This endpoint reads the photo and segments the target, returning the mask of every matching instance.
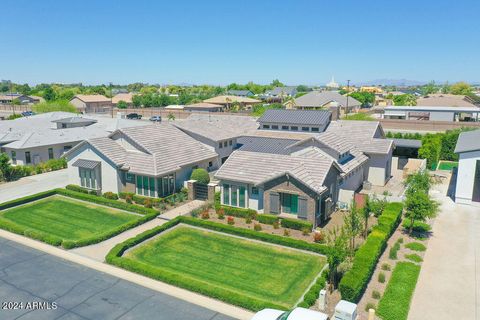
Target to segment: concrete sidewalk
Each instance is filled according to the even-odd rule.
[[[67,251],[59,248],[48,245],[44,243],[2,230],[0,230],[0,237],[29,247],[63,259],[72,262],[100,271],[119,278],[168,295],[187,301],[191,303],[237,319],[246,320],[250,320],[253,315],[250,311],[192,292],[131,272],[82,256],[71,251]]]
[[[198,200],[194,200],[165,212],[155,219],[152,220],[134,228],[126,231],[112,238],[96,244],[70,250],[70,251],[95,260],[101,262],[105,262],[105,257],[112,248],[116,245],[145,231],[161,225],[176,217],[187,214],[192,210],[200,207],[206,202]]]
[[[68,182],[68,173],[66,169],[61,169],[63,170],[54,171],[22,178],[16,181],[0,184],[0,203],[45,191],[66,186]]]
[[[477,297],[480,287],[480,276],[478,251],[480,247],[480,209],[472,206],[455,204],[451,199],[446,196],[446,186],[435,185],[432,196],[441,203],[441,208],[438,216],[435,220],[432,231],[432,237],[429,241],[421,271],[414,294],[408,319],[419,320],[480,319],[479,309],[480,305]]]

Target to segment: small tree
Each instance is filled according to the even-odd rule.
[[[368,221],[370,217],[372,210],[371,202],[368,195],[367,194],[365,201],[365,205],[362,209],[362,211],[361,211],[364,223],[364,228],[363,237],[366,238],[368,234]]]
[[[193,169],[190,180],[195,180],[199,183],[203,184],[207,184],[210,182],[210,178],[208,173],[205,169],[201,168]]]
[[[369,200],[370,211],[376,216],[374,217],[379,217],[382,213],[387,203],[386,197],[383,198],[385,199],[378,199],[375,194],[374,196],[370,199]]]
[[[410,221],[409,232],[411,234],[413,230],[414,224],[417,221],[425,222],[429,218],[435,217],[438,210],[438,203],[430,199],[428,193],[420,192],[413,192],[415,193],[408,194],[405,203],[405,217]]]
[[[175,115],[173,113],[169,113],[167,117],[168,120],[171,121],[175,120]]]
[[[351,204],[349,210],[344,217],[344,221],[345,233],[349,237],[350,249],[350,254],[353,255],[355,248],[355,237],[361,233],[362,227],[362,218],[360,213],[354,200]]]
[[[346,256],[347,252],[347,236],[345,232],[344,228],[337,227],[330,230],[327,236],[327,242],[326,244],[329,248],[329,254],[327,255],[327,259],[329,271],[329,284],[330,292],[332,292],[336,284],[337,280],[338,267],[344,260]]]
[[[117,104],[117,108],[121,109],[125,109],[128,108],[128,103],[122,100],[120,100]]]
[[[7,181],[10,175],[11,169],[10,159],[6,153],[0,153],[0,181]]]

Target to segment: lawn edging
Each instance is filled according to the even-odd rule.
[[[352,267],[342,278],[339,285],[339,290],[343,299],[352,302],[357,303],[365,290],[375,269],[377,262],[387,246],[387,241],[400,223],[403,207],[401,203],[388,203],[378,219],[378,224],[374,227],[363,245],[359,248],[355,254]]]
[[[75,199],[93,203],[127,211],[144,214],[137,219],[119,226],[107,232],[80,240],[65,240],[59,237],[51,235],[45,232],[38,231],[25,226],[20,225],[4,218],[0,214],[0,228],[5,230],[11,232],[44,242],[54,246],[61,246],[66,249],[89,245],[101,242],[155,218],[161,213],[153,209],[146,208],[130,204],[122,203],[122,202],[84,193],[58,188],[13,200],[6,202],[0,204],[0,210],[8,209],[42,199],[55,195],[60,195]]]
[[[226,289],[216,288],[210,288],[202,282],[176,276],[158,268],[136,261],[122,257],[127,250],[181,223],[210,230],[261,241],[265,242],[308,251],[321,254],[326,254],[328,250],[326,246],[308,243],[300,240],[291,239],[276,235],[271,235],[248,229],[239,228],[232,226],[214,222],[202,220],[190,217],[180,216],[162,225],[146,231],[115,246],[107,255],[105,259],[107,263],[123,268],[130,271],[199,293],[251,310],[256,311],[266,308],[284,309],[284,306],[255,298],[236,293]],[[305,295],[302,305],[313,305],[316,299],[312,299],[314,295],[318,295],[318,291],[315,294],[314,290],[321,289],[325,283],[325,273],[323,272],[316,282]]]
[[[388,283],[385,292],[378,305],[378,315],[385,320],[407,320],[409,309],[414,290],[419,276],[421,267],[415,263],[409,262],[398,262],[392,273],[391,278]]]

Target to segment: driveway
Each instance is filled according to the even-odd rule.
[[[435,199],[441,203],[440,212],[434,223],[432,237],[429,241],[421,271],[414,295],[408,318],[414,320],[480,319],[479,307],[480,303],[477,297],[480,287],[480,260],[478,253],[480,246],[480,208],[466,205],[457,205],[446,195],[446,185],[434,187],[441,190],[432,193]]]
[[[23,307],[18,310],[6,310],[0,309],[0,319],[33,319],[37,320],[48,319],[76,320],[84,319],[101,320],[118,319],[124,320],[131,319],[191,320],[228,320],[232,318],[176,298],[143,287],[109,275],[64,260],[1,238],[0,239],[0,302],[23,302]],[[26,310],[27,302],[43,302],[45,301],[54,302],[59,306],[54,310]]]
[[[68,182],[68,173],[66,168],[62,170],[54,171],[22,178],[16,181],[0,184],[0,203],[36,193],[66,186]]]

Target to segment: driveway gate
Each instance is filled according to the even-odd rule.
[[[194,195],[195,199],[206,200],[208,197],[208,186],[207,184],[195,183],[194,186]]]

